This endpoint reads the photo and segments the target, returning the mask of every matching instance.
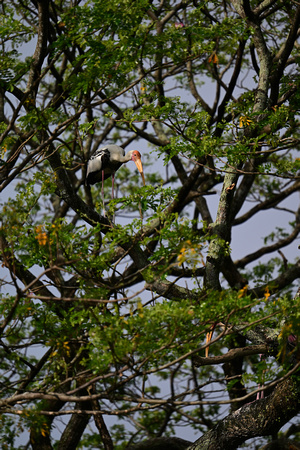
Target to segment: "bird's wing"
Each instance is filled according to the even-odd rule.
[[[108,162],[110,158],[110,152],[108,148],[104,147],[97,150],[96,151],[90,158],[88,163],[92,162],[90,161],[98,160],[98,158],[101,162],[103,160]]]
[[[87,185],[94,184],[102,179],[102,175],[101,173],[103,166],[104,168],[106,164],[109,164],[110,158],[110,151],[106,148],[105,147],[97,150],[91,157],[88,162],[87,169],[86,179],[86,183]]]

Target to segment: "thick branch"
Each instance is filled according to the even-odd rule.
[[[71,418],[63,432],[59,442],[59,450],[73,450],[78,446],[83,433],[90,419],[90,415],[86,414],[72,414]],[[79,403],[79,407],[84,410],[85,408],[84,404]]]
[[[241,216],[234,220],[233,225],[238,225],[247,221],[252,217],[258,212],[276,207],[280,202],[284,200],[291,195],[291,194],[300,190],[300,180],[297,180],[288,188],[277,193],[273,193],[273,196],[263,201],[258,204]]]
[[[33,57],[33,62],[28,81],[26,91],[30,91],[38,78],[40,74],[43,62],[47,52],[48,27],[49,15],[49,0],[37,0],[38,10],[39,26],[38,31],[38,35],[36,47]],[[34,87],[37,89],[37,86]]]
[[[247,255],[243,258],[241,260],[235,261],[235,268],[243,268],[250,263],[257,260],[263,256],[263,255],[271,253],[284,247],[288,245],[296,239],[300,231],[300,225],[298,223],[290,235],[283,239],[278,240],[277,242],[271,245],[263,247],[256,251],[252,253]]]
[[[277,277],[271,280],[267,283],[256,288],[251,289],[246,293],[254,298],[259,298],[263,297],[268,289],[270,294],[278,292],[286,287],[291,285],[295,280],[300,278],[300,260],[296,264],[289,268],[283,273]]]
[[[44,285],[41,281],[40,281],[27,269],[16,259],[10,247],[3,234],[0,234],[0,249],[1,251],[0,258],[3,262],[3,263],[17,278],[23,282],[25,286],[31,284],[32,288],[37,295],[41,295],[47,298],[52,299],[53,295]]]
[[[242,407],[222,420],[212,429],[195,442],[188,450],[232,450],[247,440],[259,436],[274,435],[282,426],[299,413],[300,409],[300,402],[298,392],[299,388],[293,378],[287,378],[277,386],[272,394],[266,398],[253,402]]]
[[[295,42],[298,36],[298,33],[300,21],[300,6],[297,7],[296,12],[293,16],[293,21],[286,41],[274,59],[275,66],[276,68],[273,72],[271,79],[271,93],[270,97],[273,105],[276,105],[277,103],[279,91],[279,83],[283,74],[288,59],[294,47]]]
[[[207,258],[206,271],[206,288],[218,290],[221,288],[219,278],[220,269],[227,251],[226,247],[230,241],[231,237],[231,216],[230,211],[234,192],[238,178],[238,173],[234,171],[226,173],[225,177],[219,203],[216,221],[211,226],[211,233],[214,237],[210,244]]]
[[[199,295],[195,294],[192,290],[179,286],[171,282],[164,280],[166,281],[155,281],[145,285],[146,289],[155,292],[161,296],[167,298],[171,300],[179,300],[188,298],[195,301],[199,301]]]
[[[260,353],[264,354],[269,352],[269,348],[267,344],[260,344],[258,345],[254,345],[242,348],[233,348],[225,354],[217,356],[209,357],[202,357],[196,354],[193,358],[196,367],[207,365],[216,364],[222,364],[228,362],[234,361],[235,359],[247,356],[260,354]]]

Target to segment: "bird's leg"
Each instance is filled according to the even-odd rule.
[[[112,199],[114,199],[114,171],[112,174]]]
[[[263,399],[264,397],[264,390],[263,390],[257,393],[257,395],[256,400]],[[261,362],[264,358],[264,355],[262,354],[259,355],[260,357]],[[260,387],[264,388],[264,384],[260,385],[259,383],[258,388],[262,388]]]
[[[114,182],[115,174],[113,171],[112,176],[112,199],[114,199]],[[115,212],[113,212],[113,215],[112,222],[115,223]]]
[[[106,217],[105,207],[104,198],[104,170],[102,170],[102,196],[103,212],[103,216]]]

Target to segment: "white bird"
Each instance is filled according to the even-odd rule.
[[[124,149],[116,145],[106,145],[95,152],[88,161],[86,179],[86,186],[93,185],[98,182],[102,182],[102,192],[103,210],[105,216],[104,203],[104,191],[103,187],[105,179],[112,177],[112,198],[114,198],[114,176],[116,171],[120,168],[122,164],[131,160],[134,161],[142,177],[143,183],[145,186],[145,181],[141,159],[141,154],[136,150],[131,150],[125,155]]]

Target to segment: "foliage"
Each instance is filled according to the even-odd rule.
[[[245,404],[251,402],[262,383],[267,384],[266,395],[269,403],[287,380],[297,380],[300,295],[296,295],[300,269],[296,259],[300,220],[297,196],[299,189],[299,66],[298,43],[300,8],[297,2],[246,2],[150,1],[13,1],[1,4],[0,28],[1,50],[0,88],[0,156],[1,224],[0,232],[1,278],[0,330],[1,446],[12,449],[29,440],[32,448],[87,448],[124,449],[147,438],[171,437],[183,428],[190,430],[189,441],[207,435]],[[104,181],[107,217],[102,216],[101,183],[88,188],[85,184],[87,162],[96,149],[108,143],[141,150],[147,183],[145,187],[129,162],[116,172],[116,197],[110,201],[111,181]],[[250,438],[269,435],[266,427],[238,437],[237,446]],[[279,428],[298,414],[297,405]],[[255,401],[248,409],[258,421]],[[237,245],[240,234],[245,232],[242,244]],[[292,429],[297,438],[298,425]]]

